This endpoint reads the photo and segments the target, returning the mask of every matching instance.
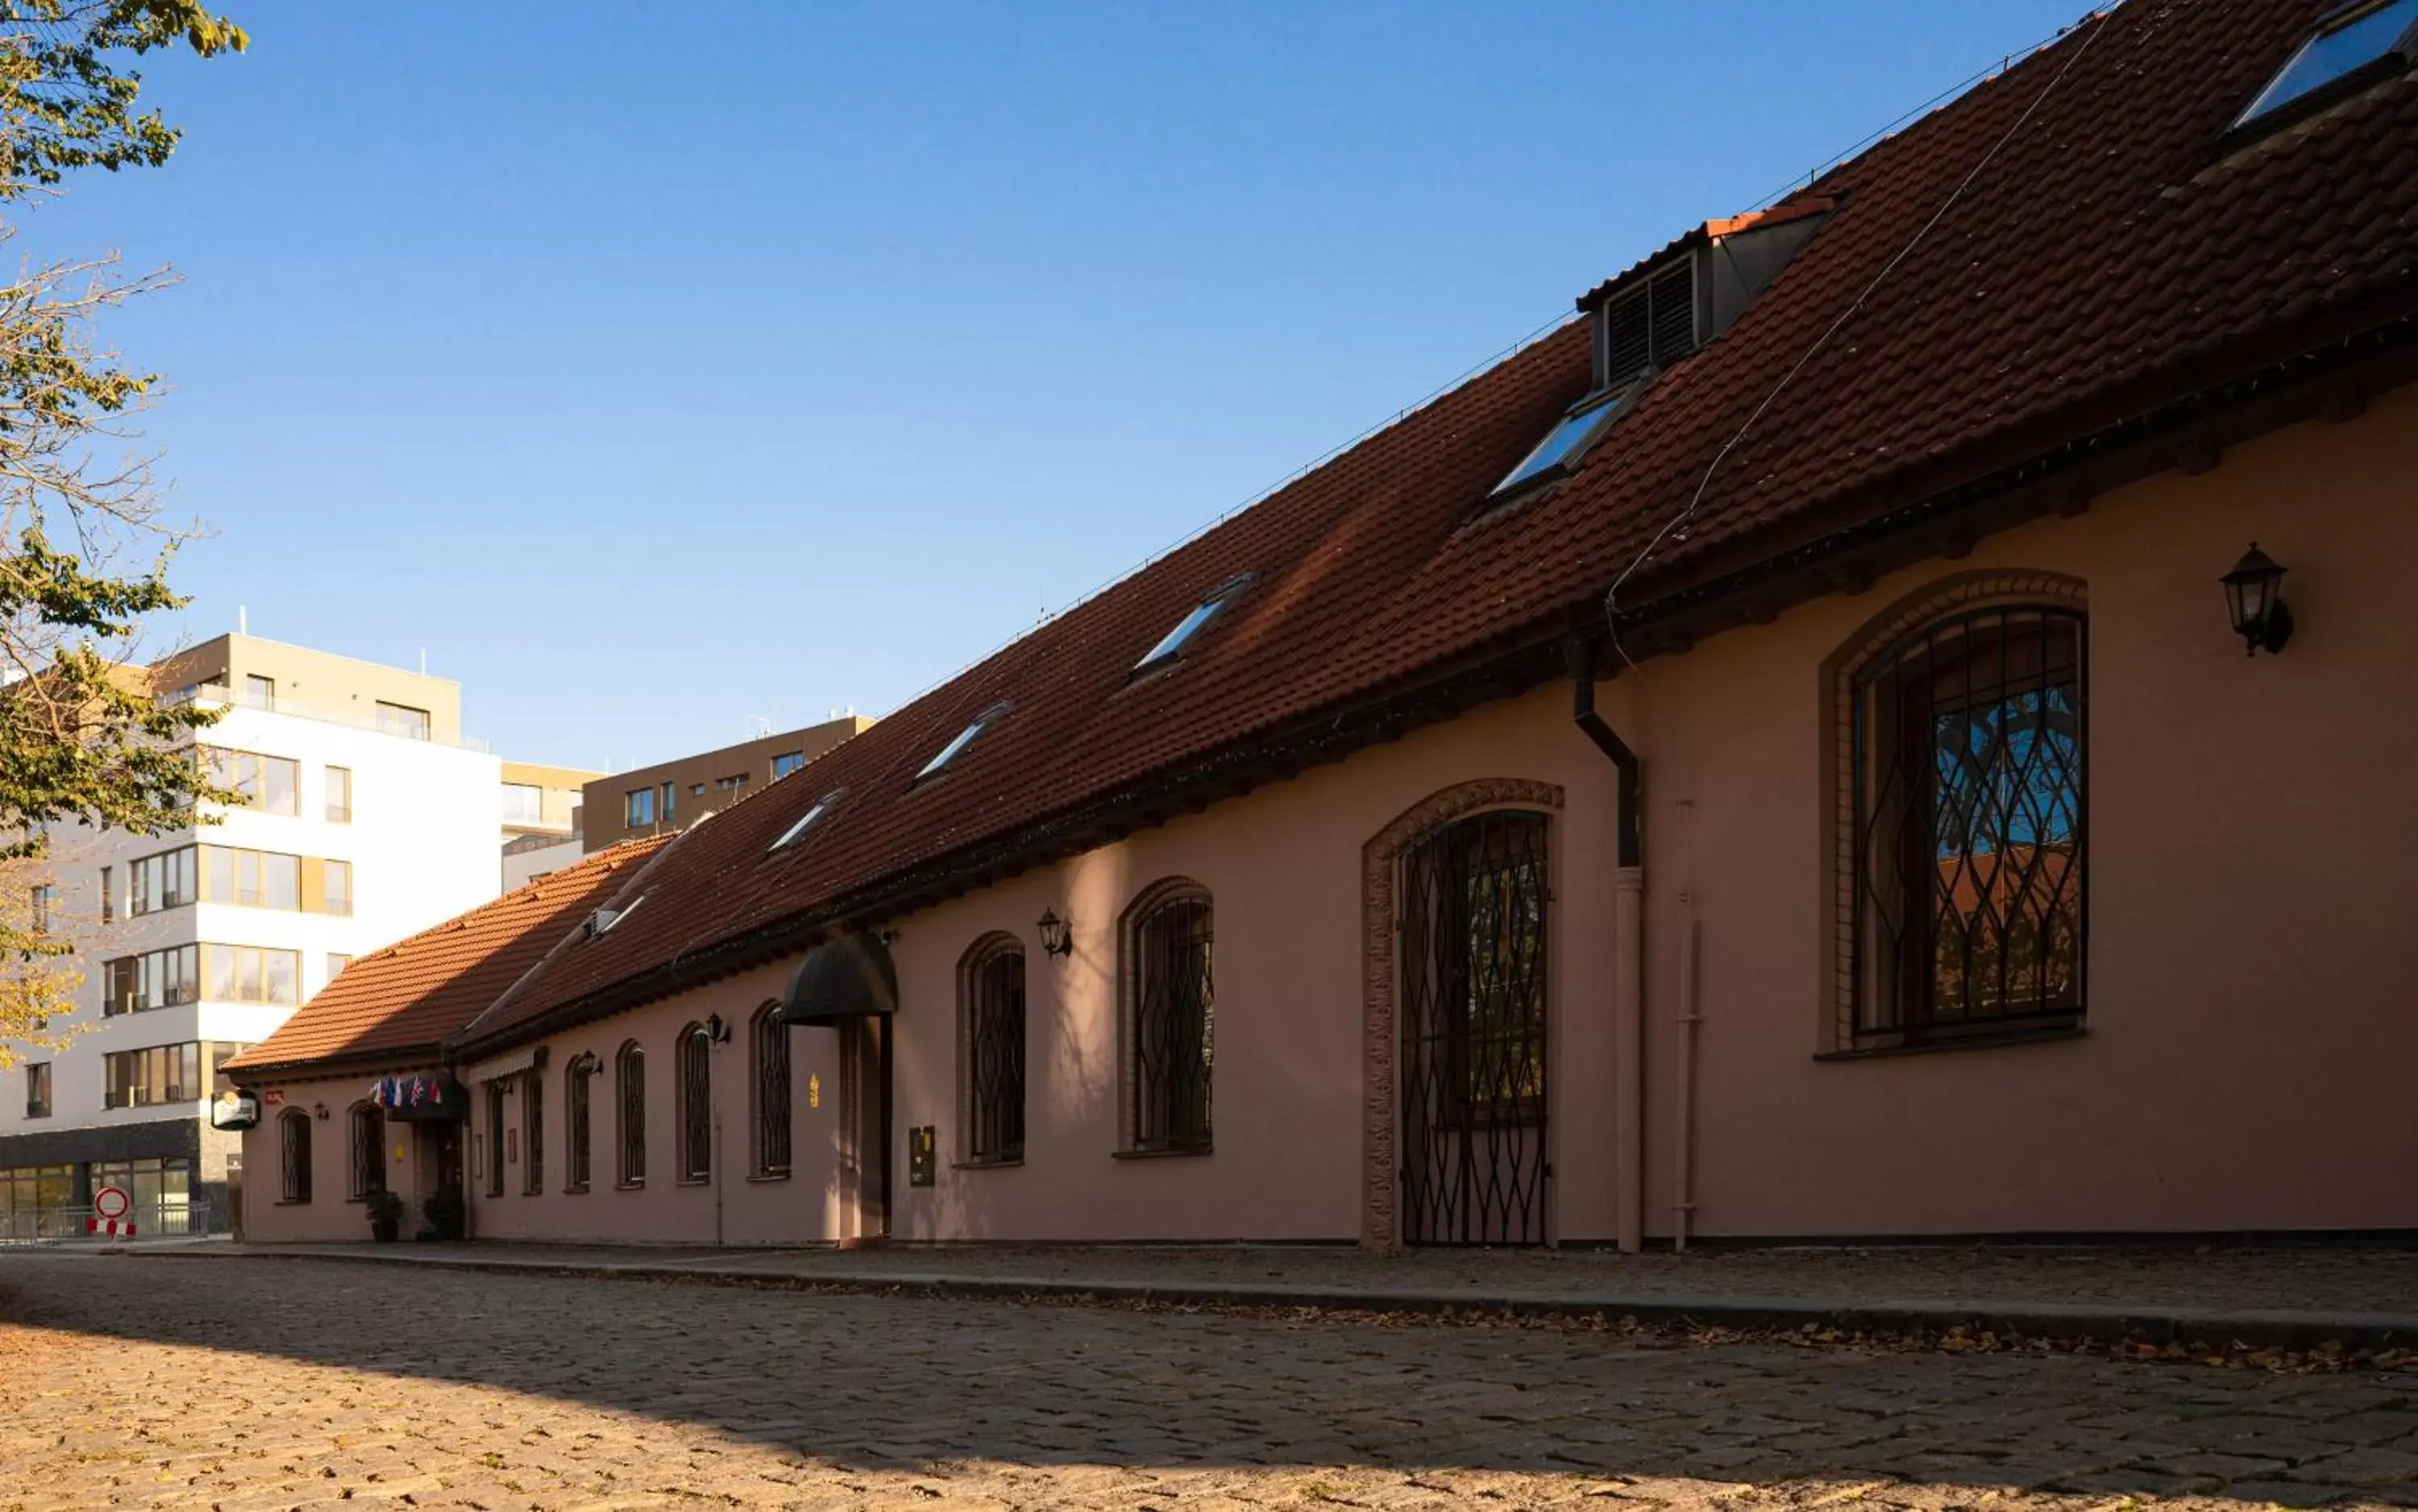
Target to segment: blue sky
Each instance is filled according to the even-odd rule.
[[[46,255],[116,248],[133,269],[173,264],[183,283],[113,320],[106,334],[173,387],[143,422],[178,519],[205,525],[171,573],[194,605],[154,639],[217,634],[247,605],[255,633],[457,677],[470,729],[520,758],[619,768],[744,738],[755,715],[787,727],[848,705],[878,714],[1567,311],[1572,297],[1701,219],[1747,208],[1952,83],[2080,17],[2081,0],[1546,5],[765,4],[336,5],[320,0],[222,0],[254,39],[238,59],[152,64],[149,94],[188,134],[167,169],[87,179],[29,218],[19,250]]]

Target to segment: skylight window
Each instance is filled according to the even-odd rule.
[[[800,817],[794,822],[768,848],[768,851],[777,851],[791,845],[832,810],[846,794],[847,789],[841,788],[823,795]]]
[[[950,741],[917,772],[914,781],[920,782],[940,773],[992,724],[1008,710],[1008,705],[1002,703],[985,710]]]
[[[1569,410],[1525,458],[1493,489],[1491,496],[1497,497],[1568,471],[1619,411],[1636,387],[1632,384],[1615,391],[1590,395]]]
[[[2234,123],[2236,130],[2380,66],[2396,55],[2404,64],[2418,49],[2418,0],[2369,0],[2342,8],[2325,19]]]
[[[1251,585],[1255,575],[1246,572],[1218,586],[1183,618],[1134,667],[1136,673],[1156,668],[1179,658],[1186,649],[1227,605]]]

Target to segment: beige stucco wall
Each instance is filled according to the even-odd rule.
[[[304,1080],[268,1079],[256,1086],[280,1097],[280,1106],[264,1107],[261,1124],[242,1134],[244,1235],[249,1242],[360,1242],[372,1237],[362,1202],[349,1198],[351,1108],[367,1099],[373,1077],[365,1073],[343,1077]],[[400,1232],[406,1241],[424,1224],[421,1203],[436,1186],[438,1178],[410,1123],[390,1119],[386,1122],[383,1153],[388,1188],[406,1199]],[[311,1113],[318,1107],[327,1108],[327,1119],[312,1118],[313,1197],[309,1202],[282,1201],[283,1167],[278,1121],[290,1108]],[[399,1067],[380,1075],[435,1074],[435,1066]]]
[[[2418,1123],[2406,1110],[2418,1022],[2409,1011],[2418,748],[2409,582],[2418,553],[2418,392],[2401,391],[2346,425],[2308,424],[2236,450],[2211,474],[2165,475],[1983,542],[1964,561],[1934,562],[1646,664],[1604,685],[1604,712],[1646,760],[1646,1231],[1668,1235],[1675,1211],[1680,899],[1701,924],[1694,1231],[1742,1236],[2418,1227]],[[1566,690],[1550,687],[898,922],[895,1233],[907,1239],[1349,1239],[1359,1232],[1363,1188],[1362,846],[1400,813],[1453,783],[1511,777],[1553,785],[1551,1007],[1553,1231],[1567,1242],[1615,1232],[1612,769],[1569,725]],[[1951,573],[2044,569],[2088,583],[2089,715],[2089,1033],[2069,1042],[1843,1061],[1815,1060],[1833,1001],[1823,971],[1834,886],[1825,850],[1825,662],[1894,601]],[[1142,889],[1174,875],[1205,884],[1217,900],[1216,1153],[1203,1157],[1118,1161],[1114,941],[1117,918]],[[477,1200],[479,1231],[492,1236],[712,1241],[714,1189],[671,1184],[671,1042],[680,1025],[716,1011],[740,1022],[787,978],[784,964],[556,1039],[550,1064],[638,1036],[650,1049],[651,1178],[643,1193],[611,1190],[607,1084],[599,1083],[595,1191]],[[956,962],[991,930],[1016,933],[1028,947],[1028,1141],[1020,1168],[956,1169]],[[803,1107],[808,1076],[836,1081],[834,1033],[794,1031],[798,1174],[786,1184],[744,1183],[745,1031],[714,1061],[725,1134],[723,1241],[819,1241],[845,1233],[832,1106]],[[2254,538],[2286,565],[2300,633],[2282,656],[2244,659],[2214,581]],[[907,1185],[906,1129],[936,1124],[943,1158],[933,1187]],[[1048,907],[1075,922],[1072,959],[1041,955],[1033,923]]]

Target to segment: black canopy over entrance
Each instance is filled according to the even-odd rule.
[[[821,944],[808,953],[793,975],[779,1013],[780,1022],[794,1025],[835,1025],[851,1020],[889,1016],[897,1011],[896,970],[887,949],[877,937],[861,932]]]

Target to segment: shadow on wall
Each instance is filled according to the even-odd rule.
[[[1752,1344],[1688,1347],[1567,1328],[1340,1321],[758,1291],[301,1260],[222,1260],[0,1262],[0,1322],[99,1339],[142,1340],[216,1351],[194,1391],[317,1390],[279,1371],[290,1363],[482,1386],[712,1429],[846,1469],[908,1472],[951,1460],[1144,1468],[1287,1470],[1347,1465],[1794,1484],[1905,1480],[1973,1487],[2053,1484],[2155,1453],[2262,1452],[2242,1434],[2294,1435],[2374,1397],[2362,1377],[2296,1378],[2067,1357],[1979,1359]]]

